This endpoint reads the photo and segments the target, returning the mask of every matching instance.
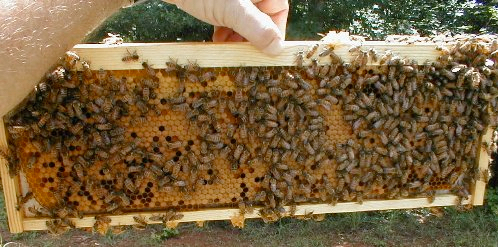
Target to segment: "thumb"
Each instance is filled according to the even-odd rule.
[[[228,21],[228,26],[245,38],[259,49],[268,54],[273,55],[279,54],[282,50],[284,37],[278,27],[268,15],[262,12],[250,1],[241,1],[240,7],[233,9],[229,16],[232,21]]]

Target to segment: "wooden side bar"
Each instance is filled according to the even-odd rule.
[[[0,159],[0,170],[3,189],[5,200],[5,208],[7,213],[8,219],[8,223],[11,233],[19,233],[24,231],[23,226],[23,215],[21,211],[16,210],[17,198],[20,192],[19,189],[19,180],[17,175],[14,179],[10,177],[7,165],[5,160]],[[0,117],[0,148],[7,148],[7,142],[5,126],[3,121]]]
[[[479,144],[479,149],[478,172],[483,173],[488,172],[489,164],[491,158],[487,151],[487,148],[483,147],[483,143],[491,144],[494,128],[488,128],[481,138],[480,146]],[[483,205],[485,193],[485,190],[487,182],[483,175],[479,174],[479,179],[476,179],[475,184],[474,184],[471,192],[472,196],[472,205]]]

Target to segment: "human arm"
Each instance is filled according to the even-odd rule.
[[[0,19],[3,20],[0,24],[0,72],[0,118],[22,101],[50,68],[64,53],[82,40],[86,35],[100,24],[109,16],[121,8],[130,4],[131,0],[70,0],[48,1],[15,0],[6,2],[0,6]]]

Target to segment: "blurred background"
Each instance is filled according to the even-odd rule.
[[[498,33],[498,0],[477,1],[465,0],[438,0],[434,1],[420,0],[376,0],[290,0],[290,9],[287,32],[287,40],[319,40],[317,33],[326,33],[330,30],[348,31],[352,34],[362,35],[374,40],[383,39],[386,35],[395,34],[412,34],[429,35],[443,32],[460,33]],[[86,42],[94,43],[102,40],[109,32],[120,34],[126,42],[160,42],[183,41],[211,41],[212,27],[190,16],[172,5],[165,3],[160,0],[141,0],[131,7],[123,9],[110,18],[87,37]]]

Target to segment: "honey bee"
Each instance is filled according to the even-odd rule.
[[[187,185],[186,181],[182,180],[177,180],[173,182],[173,185],[177,187],[185,187]]]
[[[205,156],[202,156],[199,160],[200,162],[205,164],[208,163],[212,162],[215,158],[215,156],[211,153]]]
[[[251,71],[249,75],[249,80],[252,82],[254,82],[258,76],[259,69],[257,67],[253,67],[252,66]]]
[[[384,148],[377,146],[376,148],[375,146],[375,151],[379,154],[383,156],[388,156],[388,150],[385,148]]]
[[[234,95],[234,99],[236,103],[239,103],[244,101],[244,96],[243,92],[241,88],[237,88]]]
[[[126,178],[124,181],[124,185],[126,189],[132,192],[136,192],[137,190],[136,185],[135,187],[135,183],[133,183],[133,182],[130,178]]]
[[[149,220],[154,221],[160,221],[164,224],[165,224],[170,221],[177,221],[182,219],[183,218],[183,214],[178,213],[172,210],[170,210],[164,214],[158,215],[153,215],[149,217]]]
[[[120,205],[118,203],[114,202],[113,202],[106,207],[106,212],[110,213],[111,212],[115,213],[114,214],[120,211]]]
[[[142,99],[146,102],[148,102],[150,98],[150,88],[146,86],[142,88]]]
[[[228,107],[231,114],[234,115],[238,114],[238,110],[236,106],[234,101],[233,100],[229,100],[227,104]]]
[[[280,217],[278,213],[273,209],[269,208],[262,208],[264,209],[260,209],[259,214],[265,223],[269,223],[276,222]]]
[[[380,117],[380,113],[376,111],[373,111],[371,112],[364,118],[368,121],[374,121]]]
[[[233,171],[238,170],[239,166],[240,165],[236,162],[232,162],[231,166],[231,170]]]
[[[183,103],[181,104],[177,104],[172,106],[171,109],[174,111],[186,112],[190,110],[191,110],[189,104],[187,103]]]
[[[84,176],[84,172],[83,167],[80,163],[77,163],[73,165],[73,168],[75,172],[77,177],[81,180],[83,180]]]
[[[204,139],[209,142],[216,143],[217,143],[221,141],[221,134],[217,133],[213,133],[215,134],[209,134],[205,135]]]
[[[122,59],[123,62],[137,62],[139,60],[139,56],[136,50],[132,53],[127,49],[127,53]]]
[[[147,226],[148,223],[147,222],[145,218],[146,217],[140,216],[133,216],[134,222],[137,223],[133,225],[135,229],[144,230]]]
[[[95,217],[95,222],[93,226],[93,231],[103,235],[107,234],[111,222],[111,218],[110,218],[107,216],[98,215],[96,216]]]
[[[245,124],[240,124],[239,127],[239,134],[240,138],[245,139],[247,138],[248,133],[247,128]]]
[[[16,205],[16,209],[19,210],[23,207],[23,205],[29,201],[30,200],[34,198],[34,196],[33,192],[29,191],[23,197],[22,195],[18,197],[18,204]]]
[[[427,199],[429,204],[432,204],[435,200],[435,191],[430,191],[428,192],[427,193]]]
[[[312,87],[311,84],[299,77],[298,79],[298,83],[301,88],[307,91],[311,90]]]
[[[38,217],[49,216],[50,212],[43,208],[38,208],[34,206],[30,206],[29,208],[28,206],[28,211],[34,215],[36,217]]]
[[[146,62],[142,62],[142,66],[147,73],[150,77],[155,77],[156,75],[156,73],[154,69]]]
[[[256,95],[256,99],[263,101],[269,101],[271,97],[269,93],[265,92],[258,92]]]
[[[203,74],[202,75],[200,80],[201,82],[205,82],[212,81],[216,79],[216,75],[212,72],[210,71],[208,71]]]
[[[67,231],[68,228],[64,225],[61,219],[52,219],[46,221],[46,225],[49,232],[50,233],[54,235],[60,235]]]
[[[181,67],[176,61],[171,58],[165,63],[166,67],[164,70],[167,73],[175,71],[179,71],[183,69]]]
[[[244,146],[240,144],[239,143],[234,151],[233,156],[235,160],[239,160],[244,150]]]
[[[306,150],[310,155],[314,155],[316,152],[310,144],[309,142],[308,142],[304,144],[304,146]]]
[[[273,150],[270,148],[268,149],[264,152],[263,153],[264,156],[263,160],[266,162],[270,162],[272,160],[273,154]]]
[[[248,150],[244,150],[244,152],[240,155],[239,164],[246,164],[248,159],[249,159],[250,155],[250,152]]]
[[[28,160],[26,166],[28,169],[32,169],[34,165],[37,161],[37,157],[33,155],[31,155]]]
[[[306,54],[306,58],[309,59],[315,54],[319,47],[319,44],[315,44],[313,45],[309,48],[309,49]]]
[[[239,209],[239,214],[242,215],[248,214],[252,214],[254,209],[251,204],[250,202],[246,202],[242,201],[238,203]]]
[[[200,67],[197,63],[198,62],[193,62],[189,61],[184,67],[185,67],[186,72],[193,73],[200,71],[201,68]]]
[[[189,81],[193,83],[198,83],[202,80],[195,74],[189,73],[187,75],[188,82]]]
[[[121,198],[121,202],[123,206],[129,206],[131,203],[130,198],[128,198],[124,192],[119,192],[117,196],[118,196],[120,200]]]

